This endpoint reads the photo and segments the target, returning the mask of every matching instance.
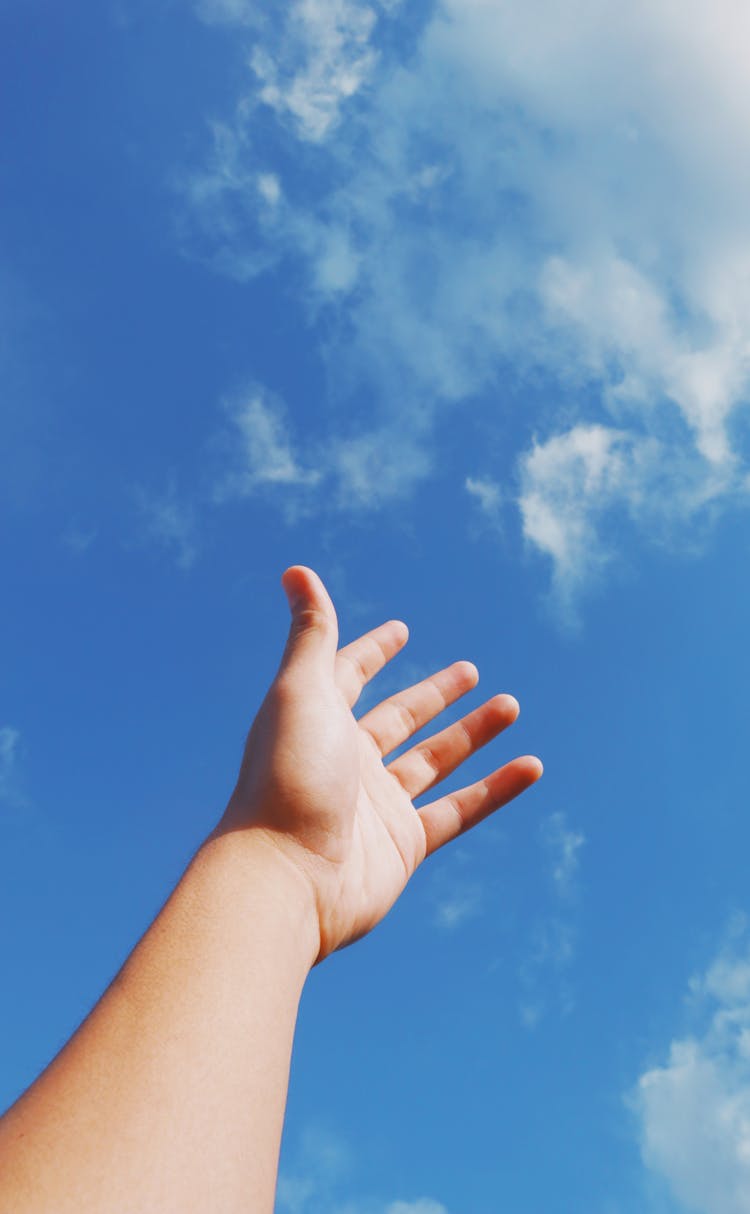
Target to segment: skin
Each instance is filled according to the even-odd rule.
[[[392,620],[339,650],[335,609],[320,579],[310,569],[295,565],[282,577],[293,618],[280,668],[250,731],[235,791],[219,824],[200,849],[167,903],[90,1016],[38,1080],[0,1120],[0,1214],[272,1214],[295,1018],[305,978],[313,965],[371,930],[384,917],[424,858],[522,792],[542,774],[538,758],[516,758],[480,781],[416,809],[412,803],[515,720],[519,708],[512,696],[499,695],[388,763],[385,757],[478,683],[476,667],[461,661],[382,702],[357,720],[352,711],[364,686],[405,645],[407,626]]]

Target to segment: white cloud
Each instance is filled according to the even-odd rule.
[[[406,1200],[385,1201],[370,1197],[347,1199],[340,1194],[343,1187],[351,1188],[352,1153],[348,1145],[340,1136],[321,1126],[312,1124],[306,1127],[301,1136],[295,1155],[294,1165],[289,1169],[282,1157],[282,1168],[277,1188],[277,1209],[280,1214],[449,1214],[444,1205],[428,1197]]]
[[[423,474],[429,456],[418,435],[408,436],[393,427],[360,433],[355,437],[325,436],[304,444],[291,428],[283,402],[256,385],[228,406],[232,433],[224,436],[225,469],[215,488],[215,501],[248,497],[260,491],[275,493],[281,505],[295,514],[301,511],[366,509],[403,496]]]
[[[21,734],[18,729],[9,725],[0,727],[0,822],[5,827],[33,828],[41,824],[26,794],[21,767]]]
[[[542,442],[535,442],[519,463],[520,492],[518,500],[524,538],[552,561],[555,585],[561,601],[569,604],[585,581],[604,570],[617,546],[610,538],[614,526],[622,530],[622,517],[649,530],[651,540],[666,536],[684,520],[694,518],[731,489],[731,473],[722,467],[710,468],[688,448],[671,445],[655,437],[606,426],[579,424]]]
[[[567,898],[573,891],[574,884],[580,865],[579,853],[586,841],[583,833],[568,827],[565,814],[558,811],[548,816],[543,822],[540,829],[541,840],[549,855],[553,882],[557,893]]]
[[[574,1009],[575,1004],[568,976],[568,972],[575,958],[578,937],[577,882],[580,865],[580,852],[586,841],[583,833],[569,826],[566,815],[559,811],[547,816],[539,826],[538,837],[547,859],[552,899],[545,913],[541,914],[533,927],[527,953],[520,970],[522,994],[518,1010],[523,1027],[534,1030],[552,1005],[565,1015]]]
[[[489,889],[485,880],[477,873],[476,864],[470,849],[458,847],[451,852],[451,862],[448,867],[438,864],[431,868],[429,886],[433,923],[442,931],[454,931],[487,910]],[[418,681],[430,673],[416,669],[406,674],[402,673],[401,681]]]
[[[218,497],[247,497],[263,485],[280,485],[300,487],[312,487],[320,481],[322,475],[319,469],[302,467],[294,448],[281,403],[259,389],[253,389],[229,408],[233,429],[233,467],[217,490]]]
[[[351,1168],[352,1156],[348,1144],[337,1134],[319,1124],[311,1123],[303,1129],[291,1166],[283,1161],[277,1187],[277,1207],[284,1214],[316,1214],[325,1209],[331,1209],[335,1190],[348,1174]]]
[[[521,492],[519,500],[525,538],[553,559],[557,578],[564,586],[588,572],[606,557],[597,540],[597,521],[604,511],[627,500],[629,491],[638,484],[639,478],[632,470],[648,458],[649,444],[647,439],[645,451],[627,433],[599,425],[579,426],[534,446],[521,463]]]
[[[90,527],[84,527],[75,522],[70,524],[62,534],[62,542],[67,549],[76,555],[81,555],[89,550],[96,540],[98,535],[97,529]]]
[[[179,496],[174,480],[170,479],[164,492],[152,492],[138,486],[134,492],[145,537],[170,551],[178,567],[187,571],[194,564],[198,551],[196,534],[197,526],[195,507]]]
[[[519,972],[521,991],[518,1007],[520,1023],[527,1029],[535,1029],[550,1012],[566,1015],[573,1011],[575,1003],[568,972],[575,958],[578,932],[576,923],[569,917],[553,911],[538,919],[531,933],[526,955]]]
[[[391,1204],[385,1209],[385,1214],[448,1214],[446,1207],[440,1203],[428,1198],[422,1198],[415,1201],[398,1201]]]
[[[487,478],[468,476],[464,483],[467,492],[477,502],[480,509],[487,519],[495,525],[499,525],[502,508],[504,501],[504,494],[499,484]]]
[[[519,417],[514,440],[520,459],[520,508],[527,541],[552,562],[557,589],[570,598],[624,541],[606,519],[620,517],[645,534],[661,516],[658,495],[668,482],[668,524],[674,529],[748,489],[745,456],[737,422],[750,392],[750,87],[744,52],[750,32],[750,10],[733,0],[639,0],[581,0],[571,12],[554,0],[439,0],[418,30],[406,5],[398,51],[378,40],[378,8],[349,0],[306,0],[253,32],[253,74],[232,125],[215,127],[214,165],[192,188],[212,262],[239,278],[268,267],[274,257],[295,257],[306,266],[313,318],[326,308],[327,350],[349,384],[364,378],[377,394],[371,431],[417,428],[427,450],[436,410],[494,399],[497,412],[513,411],[522,395],[504,391],[506,381],[541,371],[566,410],[544,405],[536,419]],[[302,140],[309,160],[303,176],[259,161],[251,133],[261,111],[274,114]],[[273,202],[258,189],[259,173],[278,180]],[[226,0],[220,8],[246,21],[246,6]],[[535,420],[538,439],[530,452],[522,449]],[[433,468],[426,458],[411,487]]]
[[[335,472],[339,487],[339,503],[343,506],[375,507],[403,496],[411,491],[426,475],[431,465],[431,453],[426,441],[407,426],[402,428],[392,424],[353,437],[331,440],[329,447],[331,465]]]
[[[722,465],[732,460],[726,422],[747,383],[747,353],[736,350],[729,337],[701,349],[692,347],[687,330],[679,326],[670,311],[666,297],[637,267],[610,253],[576,266],[559,257],[549,259],[542,269],[541,294],[550,317],[574,333],[580,359],[604,383],[606,399],[616,412],[620,403],[648,406],[663,399],[678,404],[694,434],[697,450],[711,465]]]
[[[303,1214],[317,1191],[315,1181],[308,1177],[289,1176],[281,1173],[278,1179],[276,1194],[277,1207],[286,1214]]]
[[[181,217],[181,238],[187,251],[205,261],[216,271],[244,283],[273,266],[277,258],[275,228],[284,209],[283,186],[277,174],[255,164],[250,137],[245,120],[234,124],[214,121],[209,124],[212,141],[211,154],[201,171],[185,175],[179,182],[187,205]]]
[[[257,44],[251,53],[250,64],[258,82],[258,99],[284,119],[291,121],[300,138],[315,142],[323,139],[337,123],[341,106],[358,92],[370,77],[377,61],[371,38],[377,19],[374,8],[357,0],[295,0],[287,6],[282,20],[265,44]]]
[[[414,1200],[399,1200],[384,1205],[382,1202],[370,1200],[349,1202],[341,1206],[336,1206],[332,1214],[449,1214],[447,1208],[441,1203],[430,1198],[419,1198]]]
[[[558,915],[550,915],[538,923],[534,933],[533,945],[524,973],[530,973],[533,969],[535,977],[537,969],[548,968],[560,971],[569,965],[574,957],[576,932],[572,923]]]
[[[746,934],[734,938],[705,974],[691,982],[691,995],[702,1002],[708,1017],[700,1031],[672,1041],[665,1061],[642,1074],[633,1101],[639,1120],[642,1154],[646,1166],[666,1180],[677,1199],[697,1214],[745,1214],[750,1207],[750,953]]]
[[[217,23],[224,23],[232,25],[242,25],[250,27],[259,26],[259,15],[256,0],[194,0],[196,13],[204,21],[210,24]]]
[[[429,1198],[419,1198],[411,1201],[398,1201],[385,1204],[381,1201],[368,1199],[349,1201],[342,1205],[338,1205],[325,1214],[449,1214],[447,1208],[441,1203]],[[322,1208],[319,1214],[324,1214]]]
[[[280,202],[282,195],[280,183],[278,178],[275,174],[269,173],[260,173],[257,178],[257,185],[258,191],[261,196],[270,206],[274,207]]]
[[[448,1210],[429,1196],[388,1202],[371,1197],[349,1199],[341,1197],[343,1187],[351,1188],[352,1154],[350,1148],[338,1135],[317,1125],[309,1125],[302,1134],[294,1165],[291,1170],[283,1164],[277,1187],[277,1208],[280,1214],[448,1214]]]
[[[458,885],[454,883],[449,893],[443,894],[437,903],[435,911],[435,918],[438,926],[448,929],[452,929],[472,918],[478,913],[482,899],[482,890],[480,885],[476,883],[472,885]]]
[[[20,732],[15,728],[3,725],[0,729],[0,801],[10,797],[14,781],[16,769],[20,739]]]

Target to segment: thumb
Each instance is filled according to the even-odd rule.
[[[320,578],[312,569],[299,565],[288,568],[282,576],[282,584],[288,599],[292,618],[288,640],[281,663],[282,670],[300,662],[318,661],[330,665],[332,671],[338,643],[338,627],[336,613],[330,597]]]

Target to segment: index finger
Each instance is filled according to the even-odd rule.
[[[406,644],[409,634],[407,625],[400,620],[391,620],[365,634],[338,651],[335,663],[335,680],[351,708],[356,703],[364,687]]]

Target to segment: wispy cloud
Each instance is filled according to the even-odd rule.
[[[404,495],[421,474],[426,455],[417,442],[409,443],[388,427],[347,437],[341,435],[319,436],[304,443],[294,431],[282,401],[255,385],[228,406],[229,429],[220,444],[225,465],[215,486],[214,497],[218,501],[248,497],[260,492],[271,493],[283,507],[294,514],[308,511],[368,509]]]
[[[435,911],[435,920],[438,926],[447,929],[453,929],[475,917],[481,909],[483,890],[479,882],[470,883],[453,881],[450,888],[443,891],[436,902]]]
[[[250,62],[259,84],[258,95],[261,102],[270,107],[283,119],[290,121],[301,138],[315,142],[323,139],[337,122],[341,104],[356,94],[370,77],[378,57],[370,41],[377,18],[374,8],[354,0],[298,0],[290,5],[275,44],[254,47]]]
[[[87,552],[96,541],[98,534],[97,528],[91,527],[85,527],[73,522],[65,530],[62,535],[62,543],[71,553],[80,556]]]
[[[429,1198],[421,1198],[414,1201],[398,1201],[391,1204],[385,1209],[385,1214],[448,1214],[446,1207],[440,1203]]]
[[[648,1168],[666,1180],[676,1198],[698,1214],[744,1214],[750,1207],[750,949],[746,920],[739,918],[733,926],[729,941],[706,973],[692,980],[690,987],[694,1013],[703,1020],[702,1028],[671,1041],[665,1061],[644,1071],[630,1100],[638,1117],[643,1159]]]
[[[427,888],[432,908],[432,918],[436,927],[443,931],[452,932],[483,915],[491,914],[493,899],[492,884],[477,866],[476,857],[471,848],[456,844],[451,850],[450,863],[444,864],[441,860],[430,866],[427,876]],[[496,824],[490,824],[485,828],[491,833]]]
[[[372,0],[371,4],[356,0],[292,0],[277,14],[260,12],[253,0],[196,0],[195,9],[200,18],[209,23],[221,23],[255,30],[259,36],[250,53],[249,65],[256,82],[254,97],[257,103],[269,108],[304,141],[317,142],[329,135],[337,123],[342,104],[354,97],[368,81],[378,61],[378,54],[372,43],[372,36],[380,12],[388,12],[396,8],[400,0]]]
[[[350,1172],[352,1164],[352,1153],[347,1142],[338,1134],[318,1124],[309,1124],[303,1130],[289,1163],[283,1160],[277,1188],[277,1204],[280,1214],[314,1214],[326,1208],[330,1209],[338,1185],[342,1183]]]
[[[156,492],[140,487],[135,488],[135,499],[139,514],[141,528],[144,538],[159,545],[170,553],[178,567],[184,570],[190,569],[194,563],[198,553],[197,530],[197,512],[193,503],[179,495],[174,479],[170,478],[164,491]]]
[[[576,907],[581,850],[586,841],[583,832],[569,826],[566,815],[558,810],[542,820],[538,833],[539,841],[546,856],[552,899],[550,907],[537,921],[533,928],[528,953],[521,967],[520,975],[523,992],[519,1010],[522,1024],[528,1028],[534,1028],[546,1013],[551,1002],[565,1014],[573,1009],[574,1001],[566,974],[574,959],[578,935],[578,915]]]
[[[586,840],[584,834],[580,831],[569,827],[564,813],[558,811],[548,816],[542,823],[540,830],[540,838],[549,856],[552,880],[557,893],[563,898],[570,898],[573,893],[580,863],[580,852]]]
[[[353,387],[364,379],[376,393],[374,430],[396,428],[413,443],[415,417],[424,440],[439,409],[493,401],[498,414],[513,412],[524,395],[504,390],[531,372],[543,375],[565,409],[542,404],[534,418],[518,415],[519,505],[527,543],[550,562],[558,590],[571,598],[624,541],[607,517],[625,516],[636,533],[650,534],[666,467],[670,468],[670,527],[747,492],[745,454],[737,423],[750,386],[750,89],[743,50],[750,35],[750,13],[730,0],[692,0],[677,13],[670,0],[583,0],[572,17],[551,0],[520,7],[509,0],[442,0],[418,20],[408,6],[365,5],[351,0],[306,0],[252,25],[247,4],[204,0],[200,10],[247,28],[251,69],[235,115],[215,127],[213,165],[194,175],[190,198],[203,234],[198,253],[239,278],[289,257],[305,268],[313,322],[325,311],[328,355]],[[286,138],[262,153],[255,132],[260,121],[280,123]],[[294,172],[290,138],[305,150],[306,173]],[[409,487],[433,468],[427,457]],[[529,429],[538,435],[532,449],[523,449]],[[385,37],[394,20],[402,37]]]
[[[10,725],[0,726],[0,825],[11,830],[39,832],[47,828],[27,794],[22,761],[22,736],[20,730]]]
[[[538,919],[532,930],[527,955],[520,968],[522,994],[519,1003],[519,1019],[525,1028],[534,1029],[552,1009],[567,1015],[574,1008],[574,1002],[566,972],[574,959],[577,936],[577,927],[568,917],[553,913]]]
[[[0,730],[0,804],[9,801],[15,797],[16,793],[15,789],[20,738],[20,731],[10,726],[2,726]]]
[[[441,1203],[430,1198],[423,1197],[412,1200],[400,1200],[385,1204],[381,1201],[375,1201],[371,1200],[348,1202],[344,1205],[336,1207],[332,1214],[449,1214],[447,1208]]]
[[[232,25],[243,25],[249,27],[259,27],[261,22],[257,5],[254,0],[194,0],[195,11],[202,20],[210,24],[217,23],[224,23]]]
[[[737,492],[733,471],[722,466],[709,469],[695,453],[681,444],[671,445],[655,437],[606,426],[579,424],[542,442],[536,442],[519,462],[520,482],[519,506],[525,540],[552,561],[553,580],[558,599],[567,609],[572,609],[583,585],[597,579],[618,556],[616,533],[622,534],[624,522],[650,533],[650,539],[674,539],[687,519],[705,519],[708,509]]]
[[[356,514],[402,500],[425,474],[431,451],[418,433],[406,438],[394,424],[350,436],[339,434],[303,436],[292,422],[282,399],[255,383],[225,402],[225,424],[212,435],[210,466],[203,483],[189,495],[179,493],[174,476],[169,478],[163,490],[137,486],[133,492],[138,514],[139,538],[168,552],[178,568],[189,570],[199,556],[199,523],[203,512],[234,502],[261,496],[277,506],[289,523],[310,515]],[[91,540],[82,534],[80,544],[74,536],[65,539],[77,551],[82,551]]]
[[[385,1200],[370,1196],[349,1198],[342,1191],[354,1188],[353,1166],[354,1158],[350,1146],[340,1135],[318,1125],[308,1125],[302,1133],[290,1167],[283,1161],[277,1189],[277,1209],[280,1214],[449,1214],[444,1205],[426,1196],[410,1200]]]
[[[501,526],[503,508],[506,503],[506,497],[500,485],[495,481],[486,477],[468,476],[464,482],[466,491],[475,500],[485,519],[495,527]]]
[[[249,496],[262,487],[279,485],[303,489],[312,488],[321,481],[323,474],[319,467],[304,467],[297,451],[280,401],[255,386],[229,407],[232,435],[231,447],[232,462],[223,480],[216,487],[217,498]]]

